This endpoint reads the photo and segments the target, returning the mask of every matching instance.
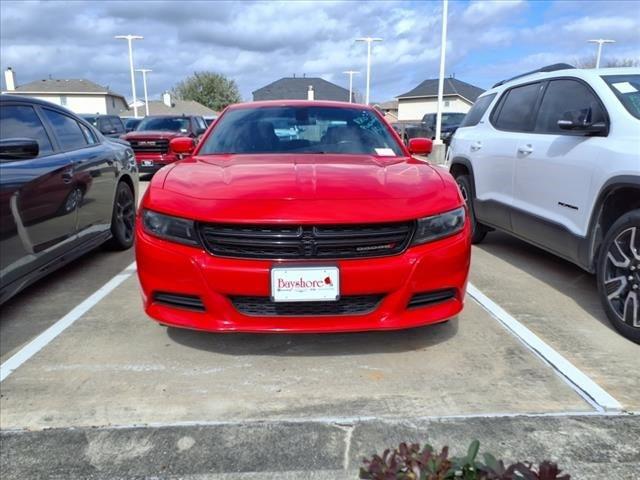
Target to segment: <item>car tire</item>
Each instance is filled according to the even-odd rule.
[[[615,329],[624,336],[636,343],[640,343],[640,208],[629,212],[620,217],[607,232],[601,246],[597,268],[597,282],[600,298],[607,317]]]
[[[456,182],[458,185],[464,199],[467,204],[472,230],[472,243],[477,244],[483,241],[488,231],[488,227],[477,222],[474,208],[472,200],[473,198],[471,179],[468,175],[460,175],[456,177]]]
[[[125,181],[120,181],[117,187],[114,201],[111,225],[111,231],[112,237],[107,244],[108,248],[115,250],[127,250],[133,246],[136,210],[135,198],[131,188]]]

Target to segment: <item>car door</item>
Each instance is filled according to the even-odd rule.
[[[83,241],[87,238],[106,233],[110,226],[117,173],[113,150],[108,145],[109,139],[101,142],[89,126],[66,114],[59,111],[42,107],[42,112],[49,122],[60,147],[66,154],[72,163],[72,201],[77,209],[77,224],[78,240]]]
[[[476,195],[474,204],[478,221],[510,231],[512,230],[511,219],[511,209],[513,202],[513,187],[517,152],[519,145],[523,144],[533,128],[535,107],[542,87],[541,83],[536,82],[514,87],[504,92],[489,117],[490,121],[485,124],[486,128],[469,129],[475,136],[468,140],[468,155],[472,158]]]
[[[583,132],[567,131],[559,128],[558,121],[569,119],[592,123],[607,122],[607,114],[601,101],[588,85],[577,79],[565,78],[548,81],[538,110],[534,133],[518,145],[514,191],[514,210],[519,213],[513,216],[514,232],[563,256],[573,258],[577,255],[577,238],[586,236],[589,218],[590,199],[593,195],[592,179],[597,163],[606,161],[607,138],[603,136],[588,136]]]
[[[19,279],[31,271],[43,268],[62,254],[75,239],[76,215],[75,206],[69,202],[73,178],[73,164],[69,156],[59,150],[37,109],[30,104],[3,102],[0,112],[0,139],[4,141],[13,138],[27,138],[37,140],[39,147],[38,157],[27,159],[0,158],[0,283],[3,287]]]

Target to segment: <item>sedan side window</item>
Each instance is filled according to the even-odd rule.
[[[52,144],[40,119],[33,108],[34,107],[23,105],[10,105],[4,106],[0,109],[0,139],[19,138],[29,138],[37,141],[39,146],[39,156],[43,156],[53,152]]]
[[[85,147],[88,143],[77,122],[72,118],[66,115],[44,108],[42,110],[52,126],[55,134],[60,144],[61,149],[65,151],[69,150],[73,150]]]
[[[590,89],[579,81],[564,79],[551,81],[546,90],[538,113],[535,132],[540,133],[551,133],[569,135],[573,134],[566,130],[561,130],[558,126],[558,120],[571,120],[577,123],[596,123],[605,121],[605,115],[600,102]]]
[[[500,102],[492,117],[492,123],[497,129],[511,131],[530,131],[533,125],[533,118],[534,110],[541,86],[540,82],[510,89]]]
[[[80,127],[89,145],[93,145],[97,143],[97,140],[92,130],[82,124],[79,124]]]

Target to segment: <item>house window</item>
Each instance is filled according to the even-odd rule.
[[[111,96],[111,98],[112,108],[115,109],[115,97]]]
[[[60,102],[62,106],[67,106],[67,96],[60,96]]]
[[[448,100],[444,101],[444,105],[445,107],[449,107],[450,106],[450,102],[451,101]]]

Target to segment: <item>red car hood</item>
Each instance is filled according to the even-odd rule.
[[[178,137],[183,137],[187,135],[187,134],[179,132],[163,131],[134,131],[128,133],[121,137],[122,138],[127,141],[134,140],[143,140],[172,139]]]
[[[366,155],[344,155],[310,154],[300,155],[290,154],[262,155],[228,155],[195,157],[178,163],[167,173],[163,186],[165,190],[190,197],[211,200],[229,200],[233,199],[252,200],[352,200],[417,199],[443,189],[443,180],[433,167],[425,163],[407,158],[385,158]]]

